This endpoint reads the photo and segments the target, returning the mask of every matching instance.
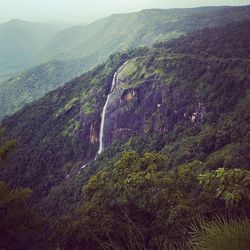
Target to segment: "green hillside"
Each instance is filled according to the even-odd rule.
[[[248,40],[249,21],[228,26],[224,29],[206,30],[173,41],[165,44],[160,44],[149,50],[137,50],[124,54],[117,54],[111,57],[108,62],[85,74],[62,87],[48,94],[40,100],[25,107],[19,112],[8,118],[3,120],[3,125],[6,129],[8,136],[18,138],[18,146],[5,177],[14,185],[28,185],[35,190],[42,190],[43,196],[47,194],[53,185],[60,182],[68,172],[66,166],[77,169],[85,159],[90,159],[95,156],[98,146],[98,140],[92,145],[89,140],[90,128],[94,128],[97,138],[100,124],[100,114],[114,73],[120,63],[128,58],[132,58],[137,69],[130,74],[126,83],[119,85],[122,90],[117,97],[121,102],[112,104],[114,109],[110,114],[110,119],[116,117],[116,124],[109,123],[108,131],[118,128],[127,128],[132,130],[133,134],[113,133],[108,135],[109,139],[113,144],[111,149],[113,153],[132,148],[143,152],[150,150],[161,151],[168,155],[170,168],[194,159],[206,161],[212,169],[218,165],[227,167],[234,166],[241,166],[247,168],[247,147],[248,120],[249,63],[247,57],[249,51]],[[134,99],[130,102],[123,98],[131,89],[137,93]],[[236,155],[243,158],[235,163]],[[123,146],[118,146],[121,141]],[[210,42],[206,42],[209,36]]]
[[[94,57],[86,57],[81,59],[76,59],[65,61],[51,61],[37,66],[28,70],[21,74],[0,83],[1,92],[0,93],[0,107],[1,105],[0,119],[4,118],[7,115],[13,114],[14,112],[19,110],[26,104],[38,99],[43,96],[47,93],[57,88],[57,87],[62,86],[65,82],[70,80],[80,75],[96,65],[97,63]]]
[[[33,190],[32,197],[29,189],[12,192],[0,181],[0,189],[4,191],[0,200],[14,215],[6,218],[1,229],[7,234],[0,237],[0,246],[6,238],[12,248],[31,249],[162,249],[236,249],[247,250],[249,245],[250,192],[250,111],[250,18],[244,21],[231,23],[223,27],[202,29],[170,41],[158,43],[150,48],[139,48],[113,54],[106,62],[22,108],[19,112],[2,120],[1,126],[5,127],[5,137],[0,133],[0,147],[9,138],[16,139],[16,149],[7,156],[0,177],[12,188],[29,188]],[[117,76],[118,81],[108,103],[105,125],[105,151],[95,159],[98,150],[101,113],[110,90],[114,74],[126,60],[126,65]],[[31,210],[22,214],[27,205],[48,219],[30,216],[30,220],[26,219]],[[26,222],[23,227],[15,227],[15,219],[20,222],[20,218]],[[18,211],[18,205],[24,210]]]
[[[244,6],[242,7],[206,7],[190,9],[160,9],[144,10],[139,12],[127,14],[115,14],[97,21],[84,27],[75,27],[58,33],[47,46],[47,54],[66,59],[95,54],[99,57],[105,57],[118,50],[138,47],[139,46],[151,46],[157,41],[165,41],[189,32],[207,27],[222,26],[230,22],[242,20],[250,16],[250,6]],[[42,52],[46,54],[46,50]]]
[[[0,119],[21,109],[26,104],[41,97],[46,93],[60,86],[65,82],[92,68],[100,63],[105,61],[112,53],[142,46],[151,46],[157,41],[166,41],[192,31],[201,29],[205,27],[211,27],[222,26],[228,23],[235,21],[243,20],[250,17],[250,6],[244,6],[242,7],[212,7],[188,9],[175,9],[163,10],[159,9],[147,10],[129,14],[118,14],[107,17],[85,26],[77,26],[58,32],[55,36],[55,27],[51,24],[40,24],[17,21],[13,21],[0,25],[0,37],[4,38],[0,44],[0,63],[3,67],[3,73],[9,74],[9,70],[17,72],[38,64],[42,62],[43,64],[35,67],[6,81],[0,81],[2,86],[0,98]]]

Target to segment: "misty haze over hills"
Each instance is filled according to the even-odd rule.
[[[19,72],[25,70],[23,69],[31,68],[34,64],[38,64],[41,60],[36,57],[36,52],[42,49],[57,32],[63,29],[68,27],[61,24],[53,24],[33,23],[16,19],[7,22],[0,25],[0,79]]]
[[[23,105],[32,101],[40,97],[59,86],[61,86],[67,81],[83,73],[106,60],[108,56],[117,51],[123,51],[141,46],[151,46],[156,42],[165,41],[193,31],[208,27],[221,26],[234,21],[242,20],[249,17],[250,7],[246,6],[244,7],[206,7],[191,9],[181,9],[165,10],[161,9],[145,10],[138,12],[127,14],[115,14],[97,21],[85,26],[77,26],[69,27],[65,24],[57,23],[48,24],[34,23],[18,20],[13,20],[0,25],[0,51],[1,55],[0,60],[0,84],[3,90],[0,94],[0,102],[2,111],[0,118],[19,110]],[[37,66],[26,72],[23,71],[33,66]],[[23,72],[21,75],[15,76],[18,72]],[[11,78],[7,80],[8,76],[14,76]]]
[[[125,1],[119,0],[94,0],[90,1],[74,0],[39,0],[35,1],[31,0],[1,0],[0,19],[6,21],[16,18],[33,22],[40,22],[57,21],[76,24],[86,23],[90,23],[107,16],[117,13],[128,13],[137,12],[143,9],[162,9],[185,8],[192,8],[202,6],[237,6],[250,4],[248,0],[204,0],[200,1],[196,0],[191,0],[187,1],[181,0],[174,1],[170,0],[169,1],[161,0],[129,0]]]
[[[250,5],[236,6],[223,6],[237,3],[230,0],[204,0],[202,4],[212,3],[220,6],[192,8],[184,8],[198,5],[200,1],[130,0],[125,1],[115,0],[2,0],[0,4],[0,18],[17,17],[0,24],[0,249],[21,250],[170,250],[249,250],[250,242],[250,50]],[[81,20],[96,20],[82,25]],[[46,20],[41,23],[24,20]],[[183,7],[170,9],[162,8],[168,6]],[[70,22],[49,21],[58,19]],[[243,0],[238,5],[247,3]]]

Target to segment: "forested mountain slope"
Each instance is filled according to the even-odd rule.
[[[157,41],[164,41],[188,32],[201,29],[205,27],[223,26],[229,22],[237,21],[249,18],[250,14],[250,6],[244,6],[242,7],[205,7],[189,9],[154,9],[144,10],[139,12],[126,14],[115,14],[99,20],[84,27],[79,26],[71,28],[58,33],[47,47],[42,53],[46,55],[46,49],[48,50],[47,55],[58,56],[66,59],[95,54],[102,58],[107,56],[118,50],[138,47],[139,46],[151,46]]]
[[[9,75],[11,76],[31,67],[40,62],[36,57],[36,53],[44,47],[52,38],[58,31],[67,28],[67,25],[59,24],[51,24],[30,22],[14,19],[7,22],[0,24],[0,81],[7,78]]]
[[[110,16],[83,27],[81,26],[72,27],[59,32],[51,38],[50,34],[45,35],[40,29],[29,31],[28,35],[22,34],[19,39],[13,38],[13,42],[16,49],[4,49],[7,45],[11,48],[12,41],[1,47],[5,54],[1,58],[9,58],[11,59],[17,48],[23,67],[32,58],[34,66],[41,62],[47,62],[7,81],[0,83],[5,86],[1,89],[0,104],[1,118],[18,110],[26,103],[28,103],[42,96],[47,92],[60,86],[71,78],[75,77],[93,67],[106,60],[109,55],[119,50],[124,50],[141,46],[150,46],[157,41],[165,41],[189,32],[207,27],[211,27],[222,26],[230,22],[244,20],[250,16],[250,6],[244,6],[242,7],[209,7],[190,9],[174,9],[164,10],[158,9],[148,10],[127,14],[118,14]],[[46,67],[50,64],[52,72]],[[60,63],[54,61],[60,59]],[[4,67],[8,64],[2,63]],[[32,37],[32,41],[27,40]],[[27,43],[32,45],[27,47]],[[22,27],[21,23],[18,27]],[[30,58],[22,58],[25,56]]]
[[[79,59],[66,60],[62,61],[57,60],[48,62],[37,66],[19,75],[13,77],[7,80],[0,83],[1,92],[0,93],[0,119],[4,118],[7,115],[9,115],[22,108],[26,104],[38,99],[43,96],[47,93],[55,89],[60,86],[62,86],[65,82],[70,80],[82,74],[93,67],[98,63],[93,56]]]
[[[124,151],[133,149],[140,153],[151,151],[161,151],[167,158],[166,169],[178,168],[181,164],[197,160],[201,161],[203,168],[212,170],[220,167],[249,169],[249,122],[250,78],[249,71],[250,35],[250,20],[230,24],[223,28],[202,30],[166,43],[157,44],[151,49],[139,49],[111,56],[106,63],[73,80],[62,87],[48,94],[43,98],[27,106],[12,116],[3,120],[2,124],[6,129],[7,137],[17,138],[17,146],[6,169],[1,173],[1,177],[14,187],[20,186],[29,187],[34,190],[34,202],[44,211],[50,214],[66,211],[80,200],[79,196],[82,184],[96,169],[111,166],[114,158]],[[99,143],[100,115],[111,86],[113,76],[119,66],[128,59],[128,65],[119,75],[119,84],[116,88],[110,101],[105,128],[105,152],[95,161],[91,163],[83,170],[79,168],[96,156]]]

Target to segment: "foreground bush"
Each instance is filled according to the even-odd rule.
[[[250,249],[250,220],[246,218],[241,219],[237,219],[233,218],[228,219],[224,217],[217,217],[216,219],[210,222],[205,222],[202,218],[198,224],[193,224],[192,229],[190,244],[191,249],[200,250],[230,250],[228,249],[237,250],[246,250]]]

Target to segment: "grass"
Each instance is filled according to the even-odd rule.
[[[121,80],[125,80],[125,79],[130,77],[132,75],[137,71],[138,67],[135,60],[130,60],[122,71],[120,72],[119,77]]]
[[[198,223],[194,223],[191,227],[192,232],[190,233],[191,237],[189,244],[191,249],[200,250],[250,250],[250,220],[246,218],[238,219],[240,218],[228,218],[224,216],[217,216],[214,220],[210,222],[206,222],[201,218]]]

